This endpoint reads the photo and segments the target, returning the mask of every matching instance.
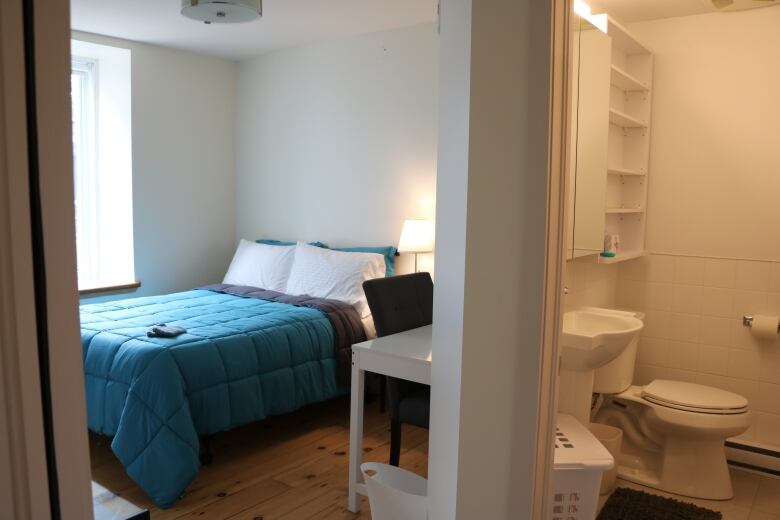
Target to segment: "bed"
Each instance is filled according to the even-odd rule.
[[[212,434],[328,399],[346,391],[350,344],[366,338],[359,315],[352,306],[335,300],[296,297],[246,286],[217,285],[206,288],[161,296],[132,299],[81,306],[82,337],[89,430],[113,437],[111,447],[130,475],[156,504],[164,508],[174,503],[199,470],[199,436]],[[161,322],[186,327],[187,333],[171,339],[146,337],[148,328]]]

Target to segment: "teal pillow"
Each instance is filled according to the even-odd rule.
[[[386,268],[386,278],[394,275],[394,265],[397,248],[393,246],[384,246],[374,247],[368,246],[370,247],[358,247],[336,248],[331,248],[332,250],[346,252],[359,252],[374,253],[383,255],[384,257]]]
[[[292,246],[296,245],[296,242],[275,240],[271,239],[259,239],[255,241],[262,244],[280,246]],[[317,241],[313,242],[310,242],[309,245],[322,248],[328,248],[327,244]]]

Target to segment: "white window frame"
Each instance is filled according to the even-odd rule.
[[[78,99],[72,99],[74,146],[74,200],[76,208],[76,236],[78,255],[78,286],[82,294],[135,287],[140,285],[135,276],[133,237],[132,160],[131,49],[79,40],[71,40],[71,88]]]
[[[78,106],[73,101],[74,169],[74,202],[76,209],[76,227],[79,286],[84,283],[92,285],[99,283],[101,270],[98,244],[100,207],[98,165],[97,75],[97,60],[74,56],[71,65],[71,81],[74,75],[79,77],[80,84]],[[77,128],[76,111],[80,115]],[[79,219],[79,213],[87,218]]]

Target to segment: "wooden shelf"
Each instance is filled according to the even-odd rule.
[[[609,167],[607,173],[612,175],[631,176],[645,176],[646,174],[644,171],[640,170],[625,168],[613,168]]]
[[[640,208],[607,208],[605,211],[606,214],[635,214],[644,213],[644,209]]]
[[[608,257],[598,256],[598,263],[603,264],[611,264],[632,259],[642,257],[647,253],[643,250],[625,250],[619,252],[613,257]]]
[[[621,111],[611,108],[609,115],[609,121],[610,123],[623,128],[647,128],[647,123],[639,120]]]
[[[648,91],[650,90],[649,86],[614,64],[611,64],[611,85],[612,85],[626,92],[641,91]]]

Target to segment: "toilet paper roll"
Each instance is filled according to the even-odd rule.
[[[780,322],[780,317],[776,316],[760,315],[754,315],[751,330],[753,335],[761,339],[775,341],[778,337],[778,326]]]

